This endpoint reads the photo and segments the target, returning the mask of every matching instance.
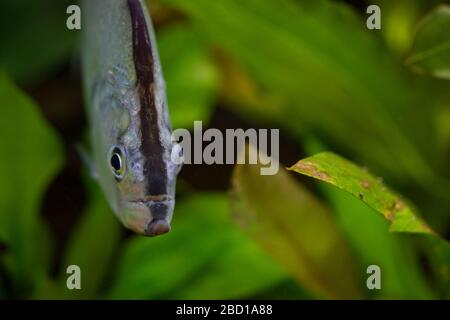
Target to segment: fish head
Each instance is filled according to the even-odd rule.
[[[116,199],[116,214],[125,226],[136,233],[148,236],[157,236],[170,231],[175,201],[176,178],[182,166],[182,150],[179,144],[167,139],[161,139],[161,146],[153,149],[158,154],[153,157],[142,147],[137,147],[132,143],[123,142],[111,146],[108,158],[110,173],[114,178]]]

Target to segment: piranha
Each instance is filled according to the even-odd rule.
[[[176,177],[181,168],[181,162],[173,160],[181,158],[182,149],[172,138],[165,87],[152,23],[143,0],[84,0],[82,4],[83,21],[82,60],[83,86],[91,137],[92,157],[92,169],[111,207],[123,225],[137,233],[148,236],[155,236],[169,232],[175,203]]]

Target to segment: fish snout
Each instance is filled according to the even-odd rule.
[[[171,228],[170,225],[167,220],[161,219],[153,219],[148,225],[146,229],[145,230],[145,235],[152,237],[155,236],[161,235],[169,232]]]
[[[173,204],[171,200],[165,200],[163,201],[151,201],[147,203],[150,213],[152,218],[145,230],[145,234],[149,236],[155,236],[163,234],[169,232],[171,228],[170,224],[170,220],[173,208]]]

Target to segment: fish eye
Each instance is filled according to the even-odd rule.
[[[120,147],[116,146],[111,149],[109,162],[112,170],[116,178],[121,179],[122,179],[125,171],[124,157],[124,153]]]

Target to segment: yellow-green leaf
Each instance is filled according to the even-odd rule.
[[[233,212],[238,225],[264,247],[300,284],[314,293],[317,297],[342,299],[349,298],[361,298],[361,294],[358,274],[355,269],[354,262],[349,250],[338,229],[335,220],[326,207],[312,194],[304,187],[287,174],[283,168],[278,174],[273,176],[261,176],[259,165],[236,165],[233,176],[233,186],[231,198]]]
[[[361,168],[349,161],[331,152],[324,152],[302,160],[291,167],[290,170],[306,175],[331,184],[355,196],[372,208],[380,213],[391,223],[389,231],[432,234],[434,233],[423,220],[419,218],[413,207],[407,201],[384,185],[383,180],[372,175],[365,169]]]

